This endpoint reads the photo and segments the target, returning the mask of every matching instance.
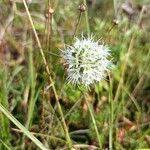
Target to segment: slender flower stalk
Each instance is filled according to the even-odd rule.
[[[86,25],[88,37],[90,37],[90,28],[88,15],[88,11],[85,11],[85,15]],[[86,0],[83,0],[83,3],[86,7],[87,5]]]
[[[109,150],[112,150],[113,148],[113,130],[114,116],[114,105],[112,91],[112,80],[110,74],[108,73],[110,85],[109,88]]]
[[[81,21],[82,13],[86,11],[86,7],[82,2],[79,6],[79,12],[80,10],[77,23],[75,29],[72,40],[72,42],[74,38],[78,29],[80,22]]]
[[[96,124],[96,120],[95,120],[93,112],[91,107],[87,99],[85,98],[86,103],[88,107],[90,114],[94,127],[96,134],[99,145],[100,149],[102,149],[102,144],[100,135],[98,131],[97,125]]]
[[[82,12],[80,12],[79,15],[77,23],[77,24],[73,35],[72,42],[74,38],[78,29],[79,25],[81,20]]]

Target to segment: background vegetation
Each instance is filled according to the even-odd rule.
[[[148,0],[122,0],[120,1],[116,0],[112,1],[108,0],[78,0],[74,1],[64,0],[46,0],[42,1],[38,0],[0,0],[0,150],[11,149],[15,150],[26,149],[72,149],[103,149],[107,148],[114,149],[131,149],[150,148],[150,48],[150,5]],[[113,58],[114,68],[108,77],[100,83],[94,86],[89,90],[84,87],[74,87],[70,84],[66,84],[66,70],[63,64],[64,60],[61,58],[60,49],[64,49],[64,44],[71,45],[74,36],[80,37],[82,33],[86,36],[90,33],[94,35],[95,40],[100,39],[109,46]]]

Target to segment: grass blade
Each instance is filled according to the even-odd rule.
[[[4,115],[14,123],[22,132],[36,144],[40,149],[44,150],[48,150],[40,141],[27,130],[16,118],[14,118],[12,114],[1,104],[0,105],[0,110],[3,114],[4,112]]]

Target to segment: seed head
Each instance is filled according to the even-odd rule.
[[[63,58],[65,59],[65,64],[67,67],[67,71],[68,75],[67,80],[74,85],[79,85],[81,84],[86,86],[87,87],[90,85],[100,81],[105,78],[107,70],[108,72],[111,65],[111,61],[107,58],[110,56],[110,51],[107,46],[102,45],[104,44],[99,44],[97,40],[96,43],[91,35],[91,37],[86,39],[83,35],[81,39],[76,38],[75,41],[72,46],[66,46],[65,50],[62,51]]]
[[[87,8],[86,9],[86,4],[85,6],[82,2],[79,6],[79,10],[82,12],[85,12]]]

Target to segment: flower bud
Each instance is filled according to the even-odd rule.
[[[79,8],[80,12],[85,12],[86,10],[86,5],[84,5],[83,3],[79,5]]]

